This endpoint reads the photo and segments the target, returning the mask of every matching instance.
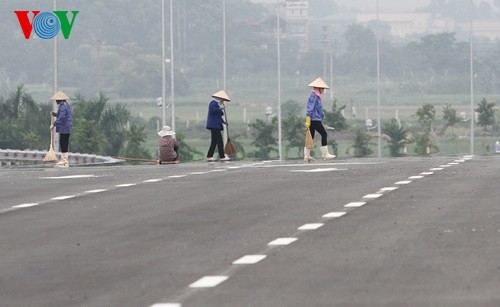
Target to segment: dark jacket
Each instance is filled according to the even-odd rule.
[[[224,111],[220,108],[217,101],[216,100],[212,100],[209,105],[208,110],[207,121],[206,128],[210,130],[223,130],[223,121],[222,116],[224,115]]]
[[[58,111],[56,115],[56,119],[54,123],[54,125],[56,128],[56,132],[63,134],[71,134],[72,130],[72,113],[70,105],[65,101],[64,101],[58,106]]]

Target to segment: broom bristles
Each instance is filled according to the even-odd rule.
[[[50,148],[47,153],[43,160],[43,162],[57,162],[58,160],[54,150],[53,149],[52,145],[51,144]]]

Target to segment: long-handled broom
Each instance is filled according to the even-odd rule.
[[[57,157],[53,148],[54,138],[54,130],[52,129],[50,129],[50,147],[48,151],[43,160],[43,162],[56,162],[58,161]],[[50,116],[51,128],[53,124],[53,118],[52,113],[50,113]]]

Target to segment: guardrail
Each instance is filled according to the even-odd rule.
[[[53,165],[56,163],[50,163],[42,162],[47,153],[47,151],[28,150],[20,151],[22,150],[0,149],[0,166],[34,165]],[[113,158],[113,157],[104,156],[88,154],[74,153],[69,153],[68,158],[70,165],[94,165],[113,164],[126,162],[125,160]],[[59,160],[60,158],[60,153],[55,153]]]

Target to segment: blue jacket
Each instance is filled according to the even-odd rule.
[[[56,132],[64,134],[71,134],[72,130],[72,113],[70,105],[65,101],[61,103],[60,103],[54,124],[56,128]]]
[[[306,112],[306,116],[310,116],[312,121],[321,121],[324,119],[324,115],[322,107],[321,98],[318,96],[313,92],[311,92],[311,94],[308,99]]]
[[[209,105],[207,119],[206,128],[212,130],[223,130],[223,121],[222,117],[224,114],[223,110],[221,110],[216,100],[212,100]]]

